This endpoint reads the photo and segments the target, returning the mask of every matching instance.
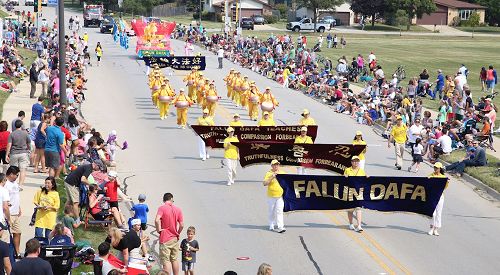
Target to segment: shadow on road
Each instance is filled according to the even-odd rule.
[[[500,220],[500,217],[496,217],[480,216],[465,215],[455,214],[450,214],[450,216],[460,217],[469,218],[487,219],[496,220]]]
[[[227,183],[227,182],[223,180],[221,181],[202,181],[196,180],[193,182],[206,184],[221,185],[226,185]]]

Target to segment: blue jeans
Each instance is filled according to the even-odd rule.
[[[434,100],[439,92],[439,98],[441,99],[442,97],[443,87],[436,86],[432,94],[431,93],[432,100],[433,98]]]
[[[44,228],[35,227],[35,237],[44,237],[48,239],[49,239],[49,235],[52,230]]]

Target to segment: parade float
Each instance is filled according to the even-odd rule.
[[[135,19],[131,21],[131,26],[137,37],[136,52],[139,58],[148,57],[165,57],[171,55],[170,36],[175,28],[176,24],[175,22],[153,21],[148,22],[142,19]]]

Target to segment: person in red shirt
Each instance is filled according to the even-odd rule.
[[[120,185],[118,182],[117,177],[117,172],[115,171],[109,171],[108,174],[108,181],[104,184],[104,188],[105,194],[111,210],[111,213],[118,213],[114,215],[116,221],[118,225],[123,225],[125,219],[119,210],[118,199],[118,189]]]
[[[3,165],[7,165],[8,163],[6,160],[6,151],[8,140],[10,133],[11,132],[7,131],[8,127],[8,123],[5,121],[1,121],[0,124],[0,163]]]

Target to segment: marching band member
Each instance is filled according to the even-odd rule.
[[[199,117],[197,123],[198,121],[198,125],[205,126],[214,126],[214,122],[212,118],[212,117],[209,116],[209,110],[204,108],[202,117]],[[209,158],[209,154],[208,154],[206,149],[206,145],[202,138],[198,135],[199,143],[198,141],[199,146],[199,150],[200,158],[204,161]]]
[[[353,141],[352,144],[355,145],[366,145],[366,141],[363,140],[362,133],[361,131],[357,131]],[[366,146],[365,149],[358,155],[359,159],[359,164],[360,168],[364,170],[365,166],[365,160]]]
[[[362,208],[358,207],[353,210],[348,210],[349,229],[354,230],[357,232],[363,232],[363,230],[361,226],[362,224],[362,214],[361,209]],[[351,160],[351,167],[347,168],[344,172],[344,176],[348,177],[351,176],[366,176],[364,169],[362,169],[359,165],[359,157],[357,156],[353,156]],[[354,211],[355,213],[356,211],[356,218],[358,223],[358,227],[354,227],[353,222]]]
[[[175,93],[171,87],[169,83],[169,79],[165,79],[165,81],[161,86],[161,87],[158,91],[158,103],[159,107],[160,117],[161,120],[165,119],[168,115],[169,107],[170,107],[170,103],[175,95]]]
[[[264,106],[268,107],[269,109],[264,111],[268,111],[271,119],[275,118],[273,116],[274,110],[279,104],[275,97],[274,96],[271,92],[270,87],[266,87],[265,92],[262,94],[261,99],[261,107],[264,108]],[[272,108],[271,106],[272,104]]]
[[[313,141],[311,137],[309,136],[307,136],[307,128],[306,126],[302,126],[301,129],[300,135],[295,138],[294,144],[313,144]],[[304,167],[300,166],[298,166],[297,169],[297,174],[304,175],[306,174],[306,170]]]
[[[274,121],[270,116],[269,112],[265,111],[263,114],[263,118],[258,122],[258,126],[276,126],[275,122]]]
[[[210,110],[209,111],[209,116],[214,117],[217,104],[218,96],[217,91],[216,91],[214,82],[212,81],[209,85],[209,87],[205,94],[206,109]]]
[[[195,103],[196,101],[196,95],[194,91],[195,91],[195,85],[194,83],[198,76],[198,73],[196,67],[193,67],[191,72],[183,79],[183,82],[187,82],[186,86],[188,87],[188,95]]]
[[[233,127],[238,126],[243,126],[243,124],[240,119],[240,115],[237,113],[236,112],[233,116],[233,120],[229,123],[229,126]]]
[[[187,115],[188,109],[193,103],[193,101],[186,95],[185,95],[183,87],[179,90],[179,94],[172,102],[177,109],[177,123],[178,127],[184,129],[186,128],[187,120]]]
[[[208,104],[206,97],[206,95],[210,87],[210,80],[207,78],[206,77],[204,83],[198,91],[197,97],[200,97],[201,94],[201,97],[200,102],[202,109],[203,109],[207,108],[207,104]]]
[[[233,89],[231,84],[234,76],[234,69],[230,69],[230,71],[228,75],[223,79],[226,84],[227,90],[227,97],[231,99],[233,98]]]
[[[235,103],[238,108],[241,104],[240,93],[241,95],[240,86],[242,81],[240,72],[236,72],[236,76],[232,79],[231,85],[233,90],[233,96],[232,98]]]
[[[250,84],[250,89],[248,92],[248,107],[249,115],[252,120],[257,121],[258,117],[258,107],[260,102],[261,94],[255,84],[251,83],[253,84]]]
[[[247,101],[248,94],[250,87],[250,83],[248,80],[248,76],[244,76],[240,86],[241,91],[240,92],[240,96],[241,106],[245,108],[247,107],[247,105],[248,99]]]
[[[152,80],[150,83],[150,85],[152,100],[153,104],[158,108],[158,91],[164,81],[164,77],[161,73],[160,71],[155,71]]]
[[[441,223],[442,211],[444,204],[444,191],[434,211],[433,216],[431,220],[430,229],[428,232],[429,235],[432,235],[439,236],[438,229],[441,228]],[[429,175],[430,178],[446,178],[445,174],[444,176],[443,166],[441,162],[436,162],[433,167],[434,170],[432,174]],[[448,186],[448,183],[447,181],[445,188],[445,190]]]
[[[227,186],[233,185],[235,180],[236,174],[236,169],[239,157],[238,148],[231,143],[239,142],[238,138],[234,136],[234,128],[228,127],[226,130],[229,136],[224,139],[224,157],[226,161],[227,170],[228,174],[228,179]]]
[[[280,170],[280,164],[278,160],[274,159],[271,163],[271,168],[265,175],[263,183],[264,186],[267,186],[268,206],[269,230],[275,231],[275,226],[277,226],[276,232],[280,233],[284,233],[286,230],[284,226],[283,212],[284,206],[284,202],[282,197],[283,193],[283,190],[280,185],[276,178],[276,174],[283,174],[283,171]]]
[[[310,116],[310,113],[308,109],[304,109],[301,115],[302,115],[303,119],[302,117],[299,121],[299,125],[305,126],[316,125],[316,123],[314,119]]]
[[[205,83],[205,79],[203,75],[203,71],[198,74],[198,78],[194,81],[195,89],[194,93],[196,96],[198,106],[202,106],[203,104],[202,89]]]

